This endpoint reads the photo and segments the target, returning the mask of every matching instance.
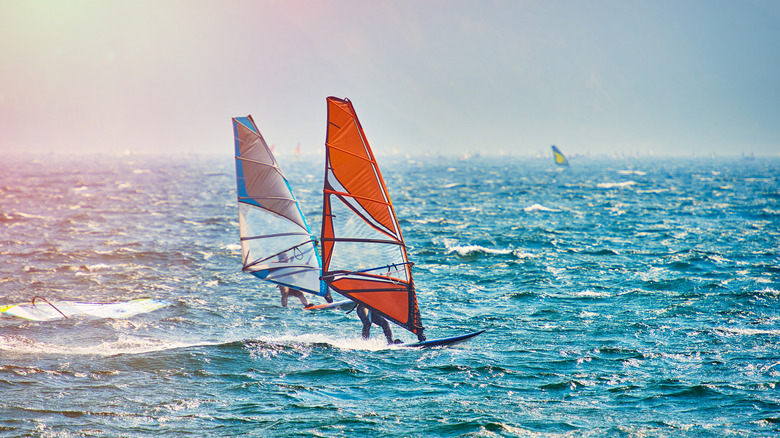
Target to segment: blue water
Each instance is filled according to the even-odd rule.
[[[4,157],[0,162],[0,305],[30,300],[35,294],[62,300],[107,301],[151,297],[172,302],[164,309],[126,319],[33,322],[0,316],[0,436],[214,436],[577,437],[582,436],[667,437],[780,436],[780,159],[574,159],[570,168],[556,168],[550,159],[501,157],[472,159],[379,157],[409,247],[423,320],[429,339],[484,328],[488,332],[457,348],[425,350],[387,348],[377,327],[370,341],[361,341],[358,317],[338,311],[308,312],[295,302],[282,309],[277,290],[240,271],[233,162],[230,153],[220,157]],[[319,229],[323,165],[320,159],[280,159],[314,229]],[[393,334],[409,342],[415,337],[396,327]]]

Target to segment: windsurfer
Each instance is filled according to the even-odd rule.
[[[375,312],[371,312],[369,308],[362,304],[357,304],[356,311],[363,325],[362,334],[363,339],[367,340],[369,339],[371,324],[374,323],[381,327],[387,340],[388,344],[399,344],[402,342],[397,339],[393,341],[392,332],[386,319],[379,315]]]

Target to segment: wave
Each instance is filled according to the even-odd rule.
[[[720,334],[728,336],[731,335],[735,335],[754,336],[763,335],[780,336],[780,329],[760,329],[740,328],[722,327],[718,327],[713,329],[714,332]]]
[[[638,184],[634,181],[624,181],[626,182],[606,183],[598,183],[596,187],[609,189],[612,188],[624,188],[632,186],[636,184]]]
[[[411,219],[407,222],[419,225],[438,224],[442,224],[446,222],[446,219],[442,218],[428,218],[424,219]]]
[[[15,212],[6,213],[2,213],[0,221],[3,222],[21,221],[25,219],[29,219],[50,220],[51,217],[44,216],[15,211]]]
[[[374,334],[372,329],[373,336],[367,340],[362,339],[362,337],[342,337],[317,333],[295,334],[273,335],[261,336],[245,342],[246,346],[255,353],[267,356],[265,350],[272,349],[279,347],[289,347],[295,349],[301,348],[322,347],[330,347],[342,350],[352,350],[375,351],[397,348],[387,344],[385,338],[378,334]]]
[[[526,252],[520,249],[514,249],[513,254],[516,258],[521,260],[526,259],[530,259],[538,257],[538,255],[532,253]]]
[[[447,249],[448,254],[452,253],[456,253],[458,256],[465,257],[477,255],[506,255],[511,254],[515,251],[511,249],[495,249],[487,248],[477,245],[465,245],[461,246],[457,246]]]
[[[12,354],[25,355],[30,354],[35,355],[46,354],[55,355],[98,356],[105,357],[123,354],[140,354],[188,347],[208,345],[210,343],[189,343],[164,339],[123,335],[119,335],[116,340],[96,343],[92,345],[70,345],[39,341],[19,336],[8,336],[0,335],[0,351],[5,355]]]
[[[540,211],[547,212],[558,212],[562,210],[550,208],[541,205],[537,203],[530,206],[524,208],[525,213],[526,212],[536,212]]]
[[[583,290],[585,291],[575,292],[574,296],[582,298],[588,298],[592,299],[601,298],[609,298],[613,295],[608,292],[600,292],[589,290]]]

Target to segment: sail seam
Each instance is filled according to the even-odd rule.
[[[244,241],[257,239],[268,238],[280,237],[289,236],[303,236],[312,237],[311,234],[302,232],[300,233],[292,233],[272,234],[264,235],[250,236],[240,237],[240,241]]]
[[[355,199],[360,199],[373,202],[379,203],[386,206],[391,206],[391,204],[382,200],[377,199],[359,195],[355,195],[350,193],[332,190],[324,189],[325,193],[333,195],[348,197]]]
[[[239,160],[263,166],[270,167],[274,169],[279,173],[283,175],[279,170],[279,168],[275,161],[273,163],[269,163],[244,157],[237,155],[235,158]]]
[[[350,155],[373,164],[376,164],[374,160],[372,158],[368,157],[368,158],[355,153],[350,151],[333,145],[328,143],[325,143],[327,147]]]
[[[296,202],[296,200],[292,198],[285,197],[281,197],[275,196],[277,197],[265,196],[239,196],[238,199],[239,201],[246,200],[256,200],[260,199],[267,200],[278,200],[283,201]]]

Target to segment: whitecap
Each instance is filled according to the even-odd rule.
[[[421,225],[442,223],[446,220],[442,218],[425,218],[427,219],[409,220],[409,222]]]
[[[29,214],[21,212],[12,212],[13,215],[16,216],[28,219],[47,219],[46,217],[39,215]]]
[[[121,354],[138,354],[201,345],[176,341],[146,337],[140,337],[125,335],[120,335],[116,340],[108,341],[92,345],[65,345],[46,342],[42,342],[16,336],[0,336],[0,351],[9,354],[29,354],[78,355],[111,356]]]
[[[599,183],[598,182],[597,187],[602,188],[624,188],[629,187],[636,184],[636,182],[634,181],[624,181],[626,182],[610,183]]]
[[[513,255],[518,259],[527,259],[536,258],[537,256],[538,255],[532,253],[526,252],[520,249],[517,249],[513,251]]]
[[[547,265],[546,270],[556,276],[561,273],[566,271],[566,268],[555,268]]]
[[[390,348],[386,342],[384,337],[378,336],[365,340],[360,337],[341,337],[317,333],[312,333],[308,334],[299,334],[265,335],[255,339],[265,344],[275,345],[292,346],[297,345],[306,348],[318,344],[325,344],[343,350],[359,350],[376,351]],[[262,345],[259,350],[263,350]]]
[[[761,335],[780,335],[780,330],[776,329],[767,329],[769,330],[762,329],[740,328],[723,327],[719,327],[714,330],[717,332],[728,335],[744,335],[748,336]]]
[[[588,290],[583,290],[585,291],[576,292],[574,295],[578,297],[595,298],[607,298],[611,295],[607,292],[599,292]]]
[[[537,203],[530,206],[524,208],[525,213],[526,212],[535,212],[539,211],[552,212],[558,212],[561,210],[557,209],[549,208],[541,205]]]
[[[510,254],[514,251],[511,249],[495,249],[487,248],[477,245],[465,245],[461,246],[456,246],[448,249],[447,253],[456,253],[460,256],[466,256],[478,254],[484,254],[505,255]]]

